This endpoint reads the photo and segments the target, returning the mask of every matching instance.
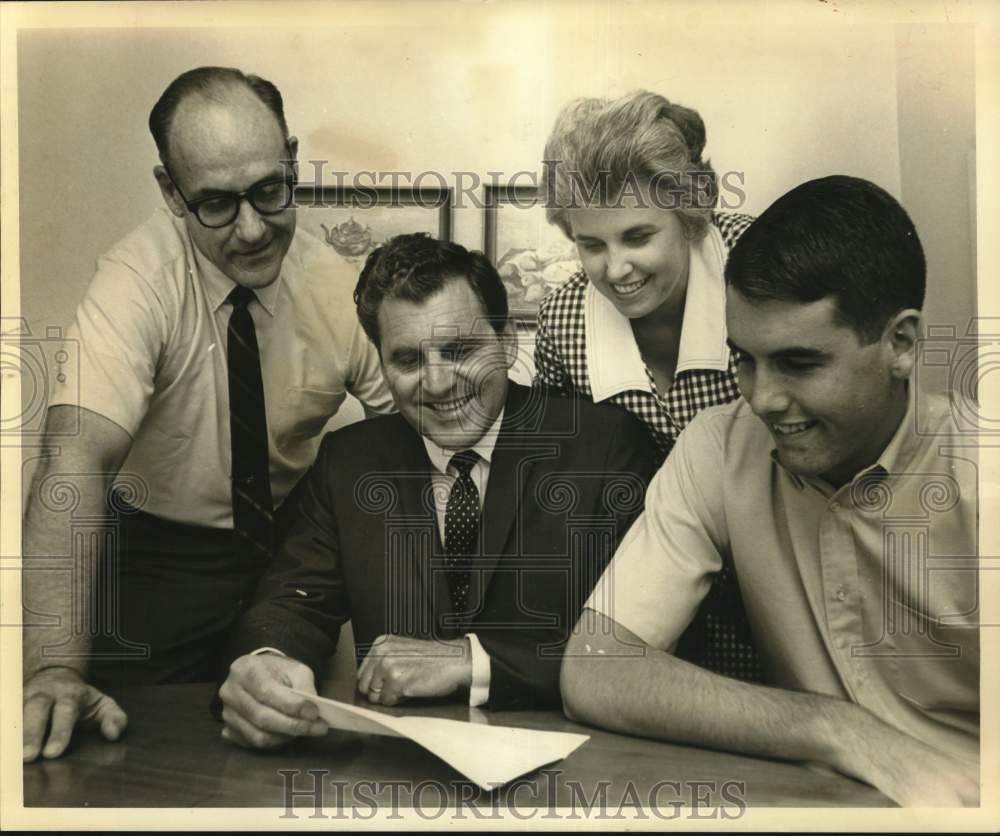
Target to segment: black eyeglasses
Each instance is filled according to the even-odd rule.
[[[213,194],[190,202],[183,194],[174,178],[164,165],[164,169],[187,208],[191,211],[202,225],[208,228],[220,228],[231,224],[239,214],[241,203],[245,198],[260,215],[272,215],[280,213],[291,206],[294,198],[294,190],[296,182],[294,175],[266,179],[252,185],[248,190],[241,192],[225,192]]]

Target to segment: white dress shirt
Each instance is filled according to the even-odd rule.
[[[149,489],[142,510],[170,521],[216,528],[232,528],[231,450],[226,330],[233,306],[224,303],[235,284],[195,249],[183,220],[159,208],[152,217],[99,258],[96,272],[58,353],[49,405],[70,404],[95,412],[123,428],[133,440],[121,472],[138,475]],[[337,259],[323,242],[299,228],[274,283],[255,291],[256,299],[248,306],[258,340],[267,419],[271,489],[276,508],[315,459],[323,428],[351,392],[372,413],[390,413],[395,407],[383,380],[376,351],[356,319],[352,294],[356,279],[348,265]]]
[[[432,487],[439,532],[444,543],[445,519],[446,507],[451,488],[457,478],[457,471],[449,463],[458,450],[446,450],[424,435],[423,441],[433,468]],[[475,451],[479,457],[469,474],[478,491],[481,512],[485,498],[492,457],[505,411],[501,411],[495,422],[473,447],[467,448]],[[465,637],[469,640],[472,657],[472,683],[470,687],[469,705],[475,708],[488,702],[491,671],[489,656],[474,633],[468,633]]]

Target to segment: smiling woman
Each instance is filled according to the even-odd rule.
[[[738,398],[735,367],[725,341],[723,268],[728,251],[752,218],[713,210],[718,194],[715,172],[702,156],[706,130],[698,113],[651,92],[639,91],[616,100],[582,99],[568,104],[560,114],[545,147],[544,184],[547,217],[574,242],[584,269],[545,300],[539,313],[536,358],[539,384],[618,404],[642,419],[665,458],[680,431],[701,409]]]
[[[569,221],[585,273],[596,290],[609,299],[619,312],[636,324],[645,320],[665,320],[671,310],[683,310],[689,261],[689,245],[681,222],[674,213],[653,206],[640,197],[630,199],[625,207],[609,210],[588,207],[569,210]],[[658,387],[664,391],[669,389],[671,374],[660,363],[651,368]]]
[[[535,354],[538,385],[622,406],[643,421],[664,459],[681,431],[700,410],[739,398],[735,360],[726,343],[724,269],[727,253],[753,218],[715,211],[719,191],[715,172],[702,155],[706,139],[705,125],[697,112],[651,92],[638,91],[616,100],[582,99],[569,103],[558,117],[544,151],[546,214],[575,244],[583,269],[543,301],[539,312]],[[724,570],[681,646],[686,656],[719,672],[748,679],[759,679],[759,668],[734,579]]]

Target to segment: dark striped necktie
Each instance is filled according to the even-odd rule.
[[[473,556],[479,553],[480,507],[479,491],[471,477],[471,471],[480,458],[475,451],[467,450],[454,454],[450,463],[458,474],[451,488],[445,512],[445,543],[447,575],[454,613],[463,613],[467,610],[470,585],[470,568]]]
[[[258,557],[269,557],[272,549],[273,510],[269,472],[267,422],[259,351],[254,324],[247,306],[257,297],[252,290],[238,285],[226,299],[233,307],[228,326],[228,359],[232,472],[232,496],[234,529]]]

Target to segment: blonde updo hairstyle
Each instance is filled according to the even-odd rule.
[[[583,98],[570,102],[560,113],[545,146],[542,183],[547,219],[572,239],[566,209],[583,205],[614,206],[625,190],[657,184],[657,194],[664,183],[669,184],[669,200],[661,200],[654,204],[677,212],[687,238],[694,241],[706,235],[718,194],[717,177],[709,162],[700,158],[707,138],[704,123],[697,111],[669,101],[662,96],[640,89],[617,99]]]

